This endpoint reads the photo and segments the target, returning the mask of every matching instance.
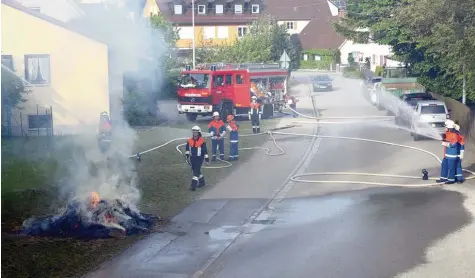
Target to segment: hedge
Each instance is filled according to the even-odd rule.
[[[302,50],[302,55],[307,54],[309,60],[301,60],[300,65],[300,69],[319,69],[328,70],[330,69],[330,65],[335,64],[338,55],[338,51],[335,51],[327,49],[308,49],[306,50]],[[321,60],[319,61],[314,60],[314,55],[317,55],[321,57]]]

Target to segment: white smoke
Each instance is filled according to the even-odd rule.
[[[152,93],[157,92],[163,83],[164,77],[162,59],[169,51],[162,34],[157,30],[152,28],[148,19],[142,16],[142,1],[127,0],[111,0],[98,4],[85,4],[85,16],[69,23],[71,27],[80,31],[99,41],[106,43],[109,49],[109,87],[111,114],[113,129],[110,148],[106,155],[99,150],[97,138],[82,138],[75,140],[72,152],[72,160],[68,162],[68,180],[61,185],[61,193],[70,200],[75,199],[87,203],[87,199],[94,190],[104,200],[122,199],[133,205],[137,205],[140,199],[140,192],[137,187],[134,160],[127,157],[133,153],[137,134],[126,122],[123,112],[123,99],[125,91],[123,87],[124,74],[133,74],[134,78],[152,80],[153,87],[141,92],[141,97],[150,98]],[[150,107],[143,107],[144,111]]]

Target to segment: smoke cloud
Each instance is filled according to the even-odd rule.
[[[60,190],[63,196],[70,200],[74,199],[86,205],[91,192],[96,191],[104,200],[122,199],[134,206],[138,204],[140,197],[140,192],[137,187],[136,175],[134,171],[134,160],[127,157],[133,153],[137,134],[126,122],[123,111],[124,83],[124,75],[132,76],[136,80],[148,79],[153,85],[139,91],[139,97],[146,99],[151,99],[154,93],[163,85],[165,68],[161,66],[163,57],[169,52],[163,36],[158,30],[152,29],[148,19],[142,17],[143,1],[125,0],[111,0],[96,4],[84,4],[85,16],[69,22],[70,26],[108,45],[109,51],[109,79],[110,111],[113,127],[109,149],[105,154],[101,152],[98,146],[98,140],[94,135],[87,138],[74,139],[71,161],[67,162],[69,171],[67,181],[62,184]],[[156,107],[155,103],[151,103],[151,107],[143,107],[144,110]]]

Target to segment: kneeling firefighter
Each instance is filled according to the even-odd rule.
[[[439,180],[437,180],[438,183],[442,183],[451,184],[455,183],[455,179],[456,165],[458,157],[459,145],[458,140],[458,136],[455,132],[455,123],[451,120],[447,120],[445,123],[446,129],[444,141],[441,143],[444,147],[444,158],[441,164],[441,175]]]
[[[234,120],[234,116],[232,115],[228,115],[227,118],[227,128],[230,134],[229,136],[230,140],[230,146],[229,159],[230,161],[234,160],[238,160],[239,156],[238,152],[239,126]]]
[[[456,182],[460,184],[464,182],[462,163],[462,161],[464,156],[465,142],[465,137],[461,134],[460,130],[460,126],[456,123],[454,127],[455,131],[455,132],[458,136],[459,149],[458,150],[458,157],[456,165],[456,174],[455,176]]]
[[[224,137],[226,133],[226,129],[224,123],[220,118],[220,116],[218,112],[214,112],[213,115],[213,120],[209,123],[208,128],[211,135],[212,147],[212,161],[216,161],[216,151],[219,146],[220,158],[222,160],[224,160]]]
[[[249,114],[249,120],[251,120],[254,135],[255,134],[260,133],[260,120],[262,116],[261,106],[260,105],[257,101],[257,97],[256,96],[252,96],[252,100],[248,114]]]
[[[193,126],[192,129],[193,137],[189,138],[186,144],[186,148],[185,157],[189,162],[191,166],[193,174],[191,185],[191,190],[195,191],[197,187],[201,187],[205,186],[205,182],[203,174],[201,172],[201,167],[204,161],[209,162],[209,159],[205,140],[201,134],[201,128],[198,126]]]

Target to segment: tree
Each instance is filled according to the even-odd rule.
[[[209,46],[201,48],[197,53],[197,60],[208,62],[249,63],[258,63],[279,62],[281,56],[285,49],[291,60],[290,63],[291,68],[297,68],[299,64],[301,53],[301,49],[300,42],[294,37],[291,41],[291,37],[283,25],[279,25],[276,19],[270,16],[264,16],[253,22],[248,26],[248,33],[242,38],[233,43],[212,47]]]
[[[30,92],[25,86],[25,83],[17,76],[13,72],[2,66],[1,73],[1,87],[2,105],[3,107],[7,106],[11,108],[18,108],[19,104],[26,102],[25,96]]]

